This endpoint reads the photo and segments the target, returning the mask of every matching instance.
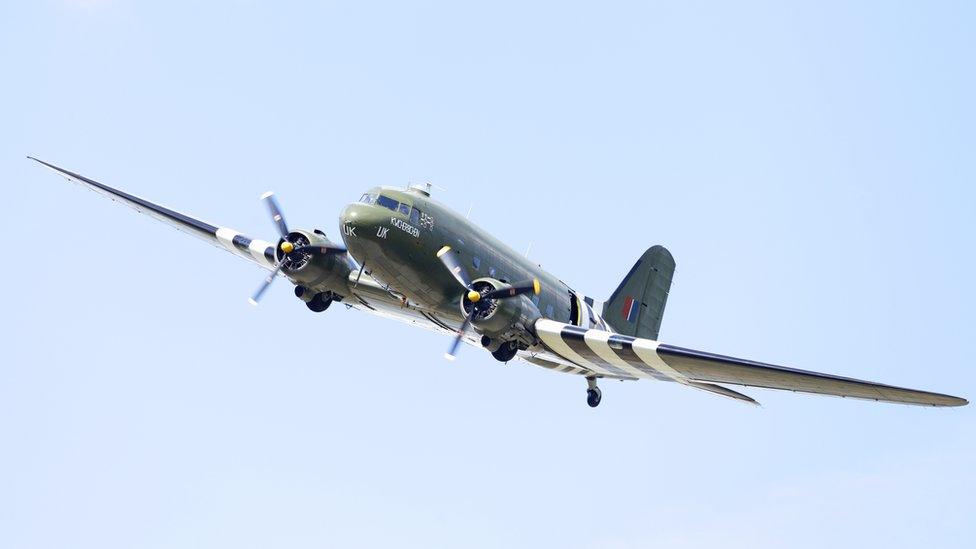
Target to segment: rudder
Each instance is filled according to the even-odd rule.
[[[648,339],[657,340],[668,296],[675,267],[675,262],[669,251],[662,246],[657,245],[650,248],[643,254],[604,305],[602,316],[614,331],[626,335]]]

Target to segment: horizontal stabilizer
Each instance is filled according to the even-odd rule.
[[[726,397],[757,406],[760,404],[757,401],[748,396],[719,385],[692,381],[688,381],[686,384],[692,387]]]

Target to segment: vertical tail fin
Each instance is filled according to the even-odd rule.
[[[675,266],[675,262],[669,251],[662,246],[656,245],[647,250],[636,263],[611,296],[604,306],[602,316],[612,329],[621,334],[648,339],[657,340],[663,315],[668,297]]]

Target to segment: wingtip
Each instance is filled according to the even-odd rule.
[[[935,399],[928,398],[924,403],[936,407],[963,407],[968,405],[969,401],[965,398],[942,394],[937,394]],[[917,404],[920,402],[910,402],[913,404]]]
[[[69,180],[77,179],[77,175],[65,169],[45,161],[29,155],[27,155],[26,158],[34,161],[60,175],[65,178]]]

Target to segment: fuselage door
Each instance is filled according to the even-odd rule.
[[[582,307],[579,298],[573,291],[569,291],[570,301],[570,323],[576,326],[582,326]]]

